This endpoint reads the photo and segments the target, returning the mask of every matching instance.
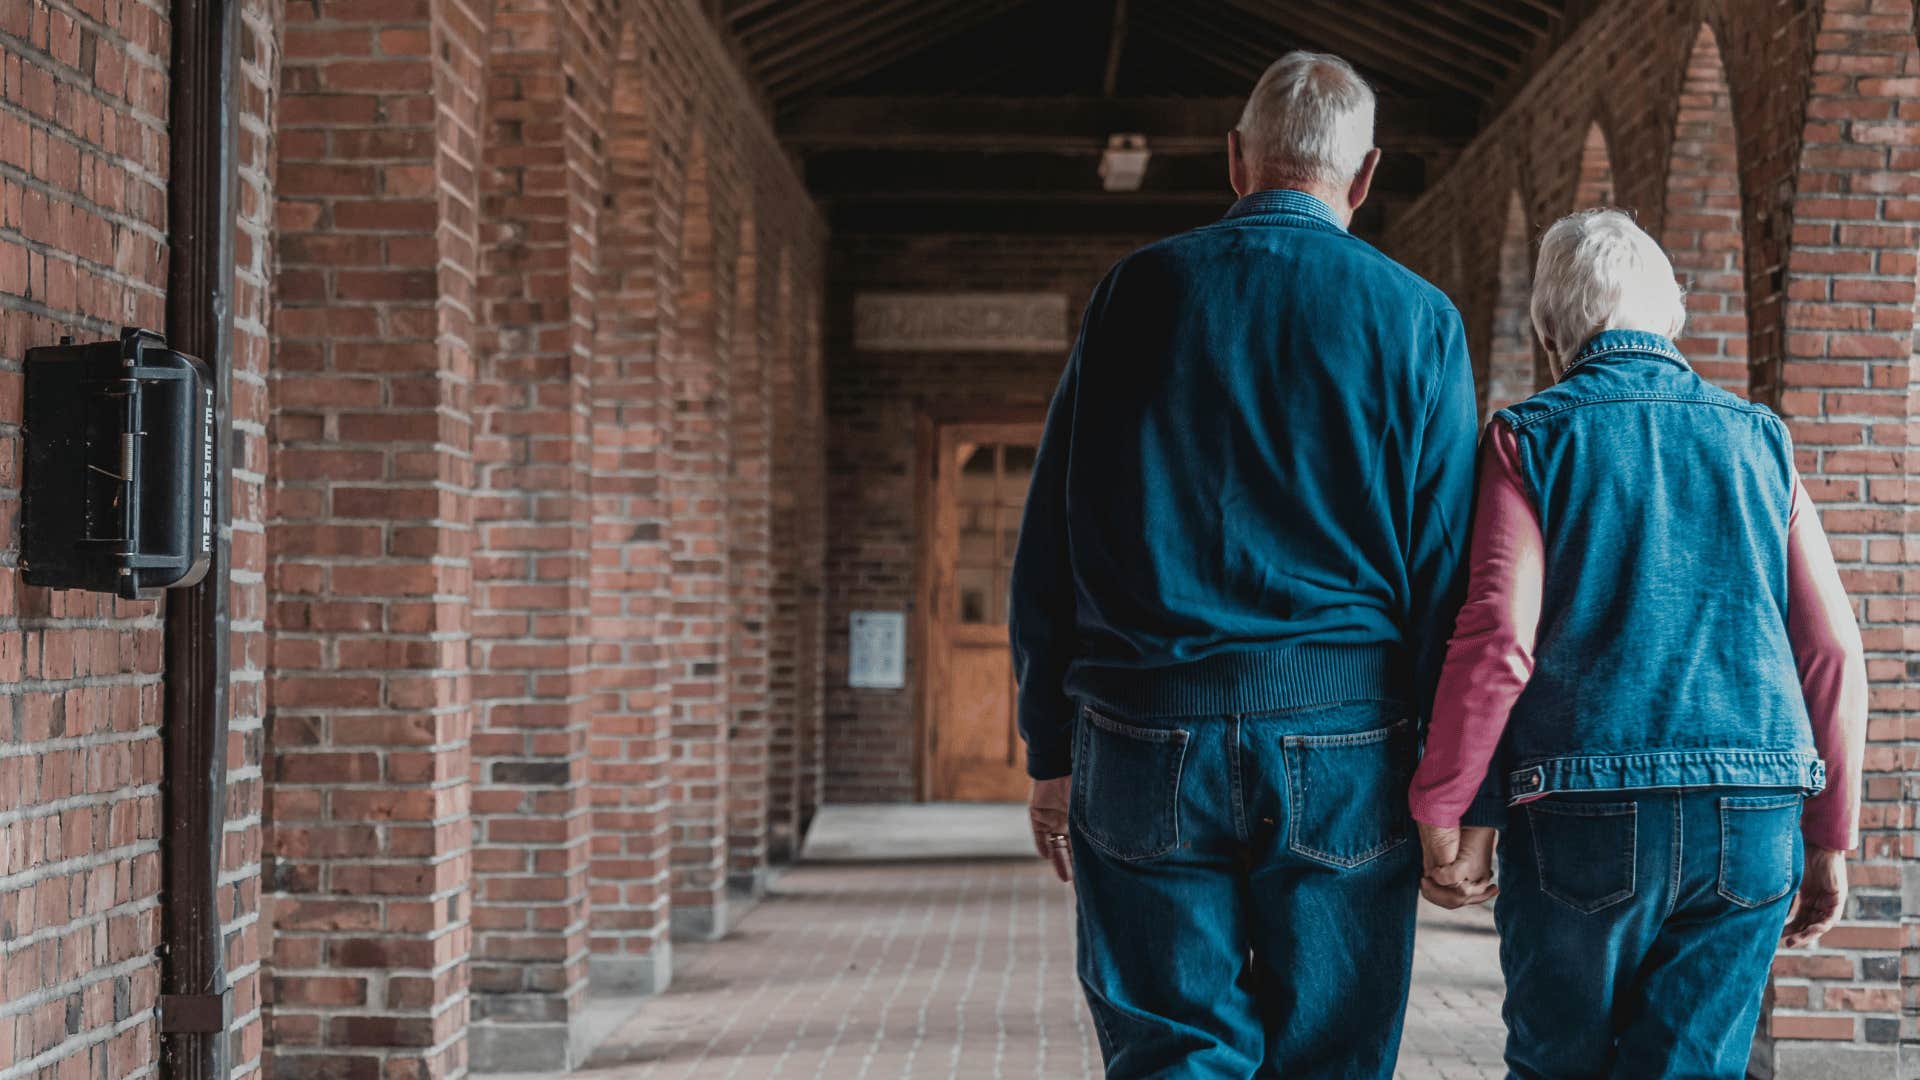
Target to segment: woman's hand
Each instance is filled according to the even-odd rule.
[[[1030,824],[1037,853],[1050,863],[1057,877],[1065,884],[1073,881],[1071,854],[1068,839],[1068,812],[1071,787],[1070,775],[1059,778],[1033,781],[1029,801]]]
[[[1803,880],[1782,935],[1783,947],[1799,948],[1813,943],[1828,930],[1832,929],[1844,910],[1849,887],[1844,852],[1808,845]]]
[[[1424,863],[1421,893],[1431,903],[1449,910],[1486,902],[1498,896],[1499,890],[1493,883],[1492,860],[1497,834],[1495,829],[1483,827],[1444,827],[1418,823]]]

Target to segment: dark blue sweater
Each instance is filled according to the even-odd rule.
[[[1344,230],[1327,206],[1300,192],[1268,191],[1242,198],[1222,221],[1148,246],[1120,261],[1096,288],[1049,413],[1013,569],[1011,631],[1029,773],[1043,779],[1069,773],[1076,700],[1134,715],[1248,714],[1356,698],[1394,696],[1425,713],[1464,581],[1477,431],[1476,398],[1459,314],[1441,292]]]

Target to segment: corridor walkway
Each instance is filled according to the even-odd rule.
[[[824,810],[808,849],[813,858],[777,878],[767,899],[723,942],[677,946],[675,981],[603,1045],[584,1074],[602,1080],[744,1080],[755,1078],[1066,1078],[1098,1075],[1096,1038],[1075,985],[1071,897],[1035,861],[962,857],[952,835],[970,835],[975,852],[1018,851],[1020,816],[1007,817],[1014,830],[992,828],[996,808],[951,808],[963,816],[954,829],[930,827],[943,807],[915,807],[875,812],[831,807]],[[1404,1080],[1469,1080],[1500,1075],[1499,977],[1490,920],[1483,910],[1463,916],[1423,908],[1417,976],[1399,1074]],[[932,859],[873,858],[875,840],[884,837],[945,837]],[[821,861],[823,851],[846,861]]]

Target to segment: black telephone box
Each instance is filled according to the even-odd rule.
[[[31,348],[25,358],[23,441],[25,447],[21,566],[26,583],[37,586],[110,592],[127,599],[151,599],[161,590],[195,584],[207,573],[213,540],[214,400],[207,369],[200,360],[168,348],[160,334],[128,327],[116,341]]]

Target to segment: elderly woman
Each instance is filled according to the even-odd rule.
[[[1845,851],[1855,846],[1867,692],[1859,635],[1816,512],[1796,474],[1788,431],[1776,414],[1702,381],[1673,343],[1684,317],[1682,292],[1660,247],[1621,212],[1579,212],[1551,226],[1541,243],[1531,315],[1558,384],[1496,415],[1485,430],[1467,601],[1456,622],[1410,804],[1428,849],[1427,895],[1449,907],[1499,894],[1496,911],[1506,983],[1507,1061],[1515,1077],[1743,1077],[1776,940],[1802,945],[1832,926],[1845,902]],[[1457,828],[1492,797],[1508,803],[1497,891],[1486,882],[1491,834]]]

